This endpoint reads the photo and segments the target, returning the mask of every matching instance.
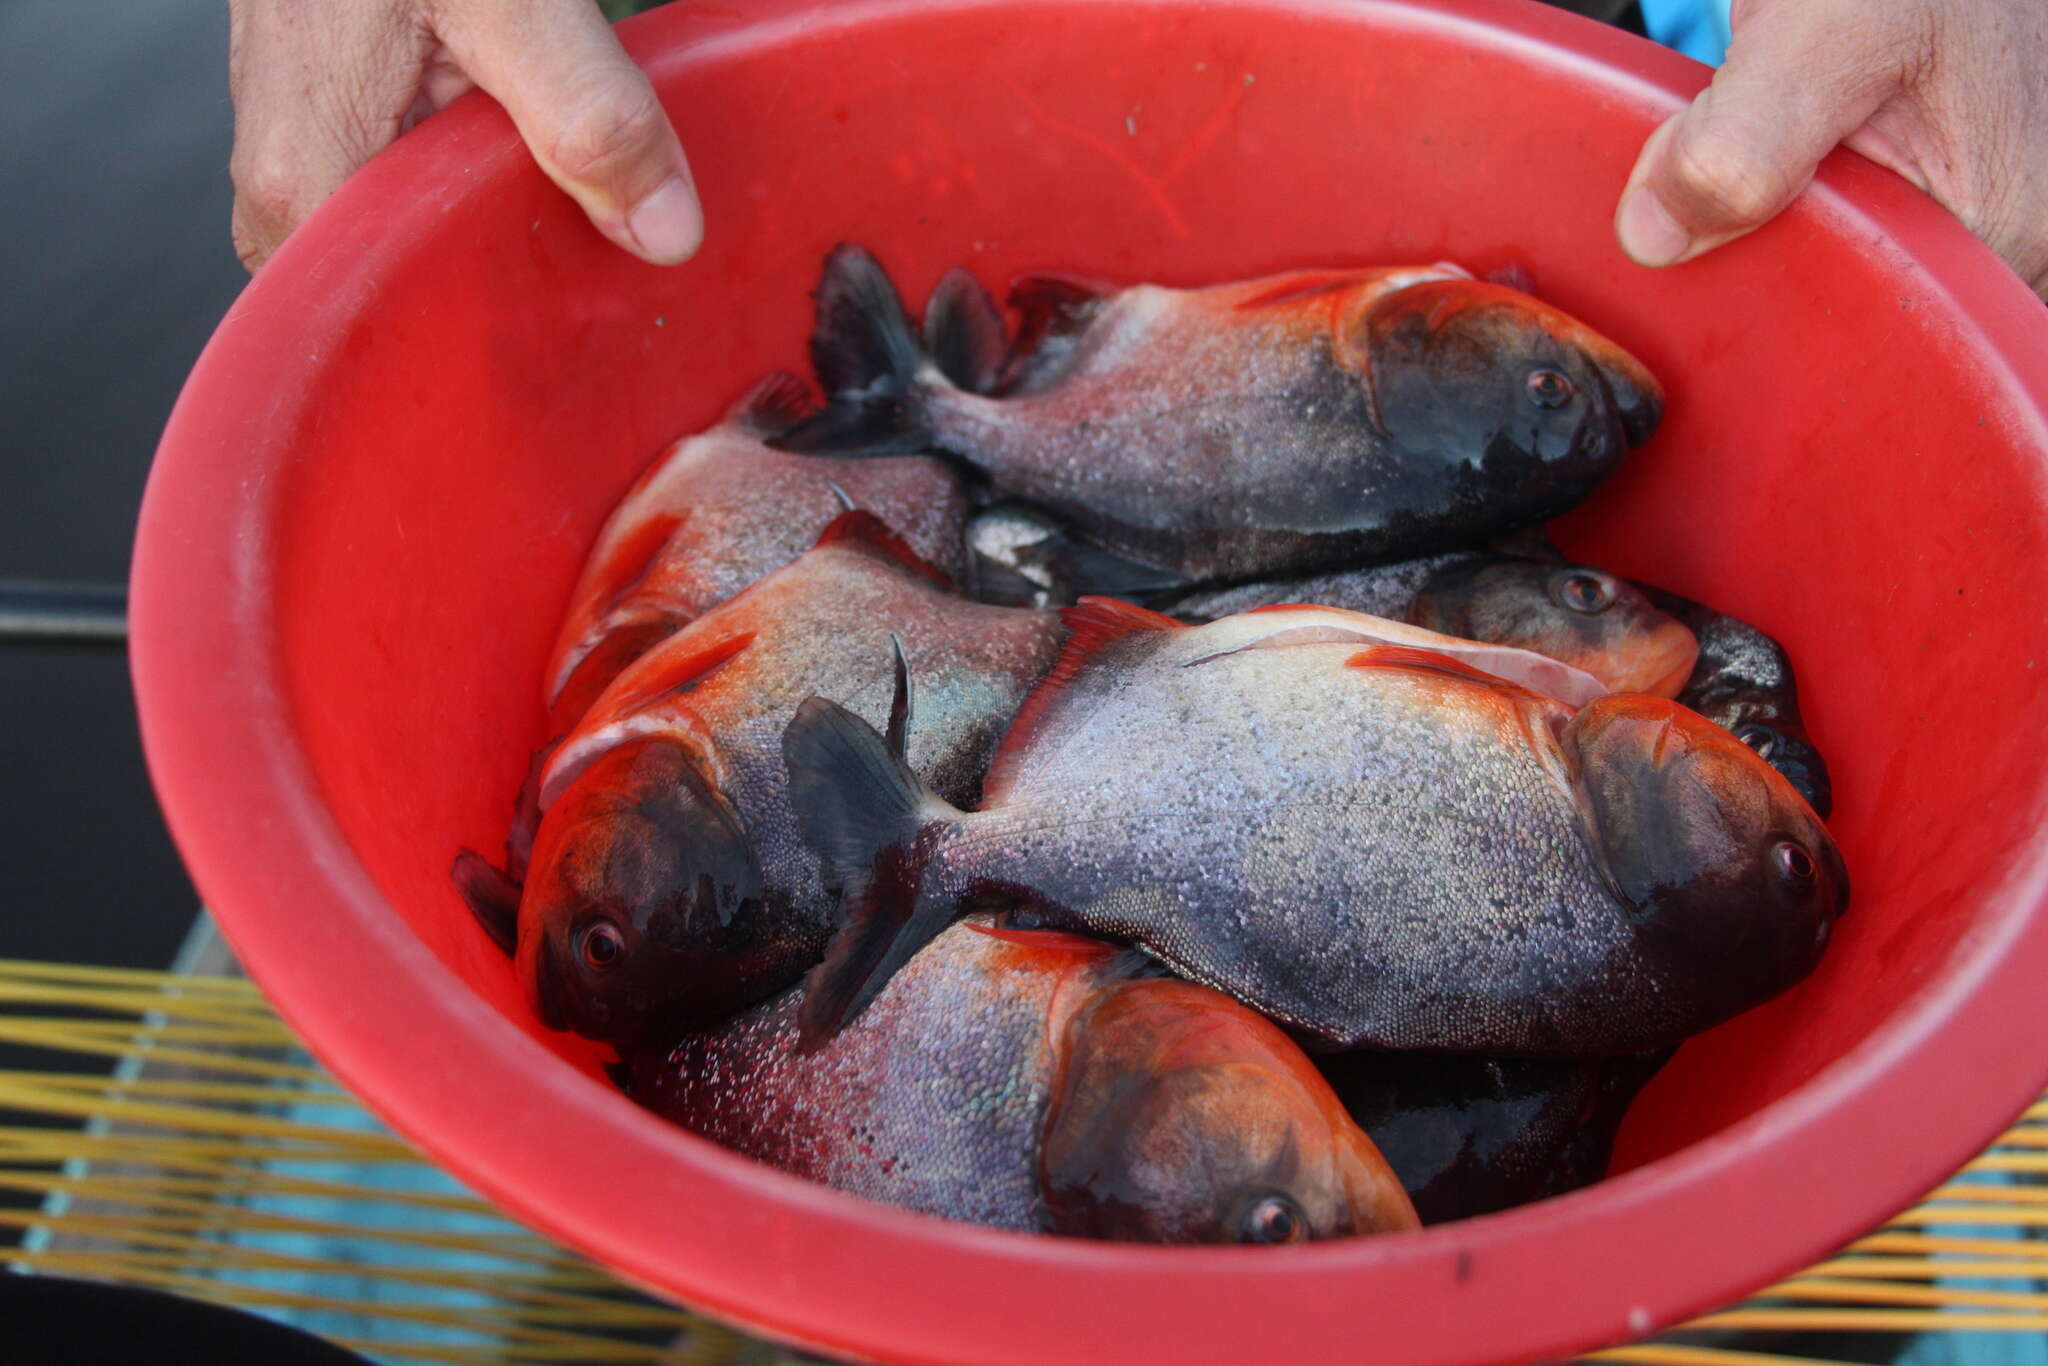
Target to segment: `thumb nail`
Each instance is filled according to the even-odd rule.
[[[1623,198],[1617,214],[1617,233],[1623,250],[1639,264],[1651,267],[1669,266],[1683,258],[1692,245],[1691,235],[1675,220],[1648,186],[1638,186]]]
[[[672,176],[640,201],[628,216],[626,228],[642,255],[658,264],[673,264],[691,257],[702,243],[704,225],[700,205],[692,186],[682,176]]]

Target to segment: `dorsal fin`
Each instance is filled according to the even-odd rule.
[[[593,704],[585,719],[596,718],[598,724],[633,713],[662,697],[690,692],[751,645],[756,633],[744,632],[693,648],[660,648],[643,656],[618,677],[631,682],[632,688],[613,699],[610,689]],[[603,716],[597,715],[601,703]]]
[[[1024,700],[996,752],[983,785],[982,808],[998,804],[1006,795],[1018,755],[1042,724],[1055,699],[1084,672],[1108,645],[1137,633],[1188,629],[1185,623],[1145,608],[1113,598],[1084,597],[1074,606],[1062,609],[1060,615],[1070,634],[1052,668]]]
[[[942,374],[958,388],[973,394],[990,394],[1000,377],[1008,354],[1007,327],[993,300],[969,272],[954,266],[941,278],[927,302],[922,329],[924,348]]]
[[[1352,288],[1368,276],[1369,272],[1355,268],[1346,270],[1301,271],[1274,279],[1269,288],[1238,302],[1238,309],[1253,309],[1291,303],[1336,293]]]
[[[738,399],[727,412],[726,420],[763,439],[782,435],[812,414],[816,406],[813,393],[808,383],[794,373],[779,370],[763,378]]]
[[[1097,302],[1116,291],[1116,286],[1085,276],[1051,273],[1021,275],[1012,283],[1007,304],[1018,314],[1018,329],[1012,350],[1019,356],[1028,356],[1045,338],[1076,332],[1085,326]]]
[[[1500,285],[1524,294],[1534,295],[1535,291],[1533,279],[1528,269],[1521,262],[1512,262],[1485,273],[1483,278],[1486,282]]]
[[[872,513],[864,509],[853,509],[840,513],[821,533],[813,549],[834,545],[845,545],[863,549],[892,562],[949,590],[956,587],[949,575],[923,558],[906,540]]]
[[[1533,693],[1522,685],[1487,672],[1468,663],[1445,654],[1417,647],[1388,644],[1371,646],[1346,659],[1347,665],[1354,668],[1378,668],[1441,675],[1484,684],[1504,691],[1534,697]]]

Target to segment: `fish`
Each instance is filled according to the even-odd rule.
[[[1581,671],[1523,650],[1456,640],[1380,618],[1308,606],[1248,612],[1195,628],[1115,599],[1090,599],[1062,613],[1071,634],[1059,661],[1019,711],[972,813],[941,800],[892,757],[870,725],[823,698],[805,701],[783,737],[792,799],[806,839],[845,886],[846,924],[813,974],[804,1009],[807,1040],[827,1039],[969,897],[1007,897],[1026,926],[1096,934],[1143,948],[1180,975],[1216,988],[1327,1045],[1585,1058],[1664,1048],[1785,990],[1813,968],[1848,900],[1848,878],[1833,838],[1783,778],[1722,729],[1665,698],[1608,693]]]
[[[1253,578],[1426,553],[1541,519],[1576,504],[1658,425],[1664,400],[1654,376],[1618,346],[1562,312],[1450,265],[1297,271],[1202,289],[1094,286],[1062,277],[1027,277],[1010,295],[1023,320],[1012,371],[1000,392],[984,395],[954,384],[918,343],[892,281],[866,250],[843,244],[826,258],[811,351],[828,406],[771,443],[784,449],[870,457],[939,448],[1007,494],[1046,508],[1092,544],[1194,582]]]
[[[1670,1051],[1586,1061],[1355,1050],[1316,1058],[1319,1069],[1400,1178],[1425,1226],[1492,1213],[1588,1186],[1605,1176],[1618,1130],[1633,1099],[1670,1057]]]
[[[823,695],[888,725],[895,756],[953,801],[973,802],[996,743],[1028,690],[1055,660],[1063,630],[1055,614],[981,605],[959,596],[870,512],[853,511],[836,518],[812,549],[691,623],[624,671],[545,760],[537,787],[538,822],[513,928],[515,968],[540,1021],[613,1044],[713,1021],[790,985],[821,956],[836,921],[837,903],[789,810],[780,741],[787,722],[806,697]],[[892,701],[908,693],[893,677],[912,668],[922,681],[918,716]]]
[[[1173,1243],[1287,1243],[1415,1229],[1418,1221],[1397,1179],[1303,1053],[1280,1029],[1215,991],[1155,974],[1144,955],[1071,935],[1001,930],[980,919],[953,925],[908,963],[858,1022],[813,1054],[797,1052],[800,987],[666,1048],[623,1053],[626,1092],[644,1108],[744,1155],[848,1193],[927,1214],[1002,1228],[1090,1238]]]
[[[1755,627],[1702,604],[1661,589],[1647,589],[1651,600],[1692,629],[1699,643],[1698,662],[1679,694],[1680,701],[1733,733],[1787,779],[1822,819],[1832,815],[1833,791],[1829,767],[1807,729],[1800,708],[1796,676],[1789,655],[1777,641]]]
[[[1592,566],[1488,551],[1449,553],[1334,573],[1181,595],[1151,605],[1182,619],[1205,620],[1268,605],[1302,603],[1336,607],[1401,620],[1450,636],[1523,648],[1576,666],[1613,691],[1677,697],[1691,676],[1700,649],[1691,629],[1627,580]]]
[[[855,463],[788,453],[765,445],[767,438],[795,426],[812,403],[806,383],[794,375],[777,372],[759,382],[710,430],[679,440],[642,474],[600,531],[576,585],[546,672],[551,736],[565,733],[619,672],[652,646],[808,549],[839,513],[856,508],[871,512],[905,539],[918,556],[959,582],[968,570],[963,534],[969,501],[957,477],[940,461],[915,455]]]

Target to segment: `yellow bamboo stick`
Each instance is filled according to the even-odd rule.
[[[67,1090],[63,1087],[0,1082],[0,1108],[84,1118],[98,1117],[172,1129],[294,1140],[315,1140],[352,1151],[395,1153],[416,1161],[418,1156],[394,1139],[378,1134],[196,1106],[171,1105]]]
[[[167,1017],[208,1019],[223,1023],[277,1019],[260,1000],[246,1002],[224,997],[197,998],[137,991],[90,989],[12,979],[0,980],[0,1005],[53,1005],[137,1017],[154,1014]]]
[[[95,1172],[79,1177],[48,1173],[11,1171],[0,1165],[0,1188],[44,1193],[61,1191],[79,1198],[117,1201],[158,1192],[208,1198],[229,1194],[239,1197],[293,1195],[387,1204],[406,1208],[429,1209],[479,1216],[502,1217],[495,1207],[475,1197],[455,1193],[391,1190],[351,1183],[285,1176],[252,1167],[228,1176],[205,1177]]]
[[[215,1168],[248,1164],[252,1159],[290,1161],[343,1161],[383,1165],[420,1163],[418,1154],[406,1149],[363,1150],[359,1145],[337,1146],[303,1136],[288,1144],[273,1140],[269,1146],[255,1145],[245,1139],[194,1138],[182,1135],[127,1132],[85,1133],[44,1128],[0,1128],[0,1153],[38,1153],[37,1161],[64,1163],[74,1158],[89,1161],[154,1163],[162,1165],[201,1164]]]
[[[190,975],[164,971],[0,958],[0,977],[21,977],[49,981],[94,983],[157,988],[181,992],[208,993],[260,998],[261,991],[245,977]]]
[[[2048,1332],[2048,1314],[1971,1314],[1926,1310],[1799,1309],[1740,1309],[1702,1316],[1681,1326],[1681,1331],[1726,1329],[1735,1330],[1866,1332],[2020,1331]]]
[[[2048,1208],[2001,1207],[1977,1208],[1961,1206],[1932,1207],[1922,1206],[1905,1212],[1889,1221],[1887,1226],[1936,1224],[1957,1225],[2002,1225],[2026,1228],[2048,1227]]]
[[[10,1030],[0,1019],[0,1041],[45,1049],[93,1056],[121,1058],[143,1053],[152,1061],[201,1069],[264,1077],[301,1086],[323,1082],[323,1073],[305,1066],[215,1052],[134,1042],[105,1041],[66,1032]],[[337,1094],[335,1104],[347,1103]]]
[[[1907,1280],[1938,1279],[1947,1277],[2000,1278],[2039,1280],[2048,1275],[2048,1269],[2038,1261],[2014,1260],[1970,1260],[1888,1257],[1845,1257],[1817,1264],[1804,1273],[1809,1276]]]
[[[439,1344],[412,1343],[396,1344],[386,1339],[367,1339],[325,1334],[325,1340],[375,1359],[415,1360],[437,1366],[516,1366],[520,1363],[552,1363],[571,1359],[545,1351],[536,1355],[522,1348],[501,1346],[470,1348]],[[606,1349],[588,1349],[572,1358],[579,1363],[669,1363],[678,1359],[665,1354],[645,1355],[650,1349],[637,1344],[617,1343]]]
[[[1847,1363],[1803,1357],[1796,1357],[1653,1342],[1587,1353],[1582,1360],[1589,1360],[1637,1363],[1641,1366],[1851,1366]]]
[[[214,1043],[237,1047],[254,1046],[297,1047],[296,1037],[273,1019],[253,1017],[246,1023],[177,1023],[124,1019],[85,1018],[67,1015],[8,1015],[0,1015],[0,1024],[10,1028],[47,1028],[102,1038],[134,1038],[192,1043]]]
[[[1829,1301],[1902,1307],[1937,1307],[1950,1305],[2048,1312],[2048,1294],[1907,1284],[1894,1284],[1822,1278],[1804,1275],[1774,1286],[1762,1294],[1764,1298],[1804,1301]]]
[[[1987,1183],[1977,1184],[1957,1182],[1939,1188],[1927,1197],[1928,1202],[1951,1200],[1987,1203],[2007,1202],[2017,1204],[2033,1204],[2048,1205],[2048,1187],[2029,1187]]]
[[[2048,1260],[2048,1243],[2001,1239],[1946,1237],[1906,1233],[1878,1233],[1858,1241],[1847,1251],[1877,1253],[1901,1253],[1927,1255],[1950,1254],[1968,1256],[1989,1256]]]
[[[328,1272],[368,1276],[425,1274],[480,1277],[493,1294],[500,1285],[515,1289],[522,1287],[574,1295],[616,1296],[633,1292],[597,1269],[564,1253],[559,1261],[542,1263],[540,1270],[497,1270],[469,1272],[430,1272],[427,1268],[404,1266],[372,1269],[367,1263],[340,1264],[316,1260],[312,1266]],[[184,1233],[137,1228],[124,1236],[124,1249],[109,1255],[148,1256],[176,1254],[212,1265],[240,1256],[289,1256],[264,1249],[223,1243],[221,1232],[194,1228]],[[75,1231],[67,1214],[50,1223],[59,1231]],[[494,1248],[478,1246],[464,1250],[479,1256],[497,1256]],[[0,1262],[10,1254],[0,1253]]]
[[[2048,1154],[2023,1153],[2019,1154],[1992,1153],[1979,1158],[1971,1164],[1968,1170],[1975,1172],[2025,1173],[2039,1174],[2048,1173]]]
[[[0,1209],[0,1226],[25,1228],[48,1227],[125,1239],[132,1230],[160,1230],[183,1234],[272,1232],[306,1234],[435,1249],[545,1265],[555,1264],[563,1255],[560,1250],[533,1240],[507,1237],[486,1242],[460,1235],[366,1227],[345,1223],[235,1209],[226,1210],[220,1219],[201,1222],[158,1215],[125,1215],[117,1218],[69,1212],[54,1217],[37,1212]]]
[[[339,1109],[359,1110],[360,1102],[343,1091],[309,1095],[299,1088],[286,1088],[271,1084],[148,1078],[114,1079],[103,1076],[0,1069],[0,1087],[12,1085],[88,1093],[102,1092],[125,1097],[152,1097],[193,1100],[224,1105],[276,1106],[281,1103]]]

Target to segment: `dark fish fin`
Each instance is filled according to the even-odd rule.
[[[892,631],[893,679],[892,702],[885,739],[891,753],[907,763],[907,738],[912,716],[913,701],[911,680],[907,655],[900,636]]]
[[[809,384],[797,375],[784,370],[766,376],[745,393],[728,411],[725,420],[763,438],[781,435],[809,417],[817,407]]]
[[[927,302],[922,331],[925,347],[935,364],[951,383],[970,394],[989,394],[995,387],[1008,356],[1007,328],[995,302],[971,274],[956,266],[942,277]]]
[[[1502,555],[1564,563],[1565,557],[1549,536],[1545,525],[1539,523],[1500,534],[1488,542],[1488,548]]]
[[[566,736],[559,734],[535,750],[530,760],[528,771],[515,800],[514,817],[507,836],[505,874],[516,885],[523,885],[541,816],[539,798],[541,782],[548,763]]]
[[[631,1095],[633,1091],[633,1074],[631,1069],[623,1060],[611,1060],[601,1064],[602,1069],[609,1080],[623,1093]]]
[[[519,884],[472,849],[462,848],[454,861],[449,873],[458,891],[485,933],[509,956],[516,954],[518,913],[521,891]]]
[[[789,778],[789,800],[807,842],[823,864],[827,882],[842,886],[846,921],[810,978],[799,1010],[800,1052],[813,1050],[861,1012],[901,964],[951,920],[953,907],[948,901],[920,896],[929,832],[959,814],[930,791],[873,727],[837,703],[813,696],[802,703],[784,733],[783,752]]]
[[[1068,538],[1057,538],[1046,543],[1041,559],[1066,598],[1090,597],[1127,598],[1182,591],[1194,584],[1185,574]]]
[[[984,604],[1039,609],[1060,599],[1058,588],[1038,583],[1019,571],[987,555],[977,552],[972,560],[973,582],[973,596]]]
[[[1511,262],[1486,273],[1483,278],[1486,282],[1498,285],[1533,296],[1535,292],[1534,281],[1527,267],[1519,262]]]
[[[843,243],[828,255],[816,296],[816,323],[810,346],[814,368],[829,397],[825,410],[768,443],[779,449],[852,455],[901,454],[923,450],[930,442],[914,388],[924,358],[895,288],[875,258],[863,248]]]
[[[956,585],[947,573],[923,558],[905,539],[872,513],[861,509],[853,509],[840,514],[822,531],[813,549],[834,545],[846,545],[863,549],[931,581],[944,589],[952,590]]]
[[[1128,636],[1144,632],[1186,629],[1186,624],[1148,609],[1113,598],[1089,597],[1060,612],[1069,635],[1053,667],[1025,698],[993,757],[983,785],[983,808],[998,804],[1007,796],[1018,754],[1029,744],[1056,698],[1084,673],[1105,647]]]
[[[1018,315],[1018,330],[1012,349],[1018,356],[1029,356],[1045,339],[1078,332],[1086,326],[1098,301],[1117,291],[1117,286],[1079,275],[1044,273],[1022,275],[1013,282],[1008,295],[1008,304]]]
[[[754,642],[755,632],[743,632],[697,648],[667,650],[658,657],[651,657],[648,665],[635,680],[635,687],[607,710],[608,714],[622,715],[639,709],[660,697],[685,694],[700,686],[718,670],[741,654]]]

